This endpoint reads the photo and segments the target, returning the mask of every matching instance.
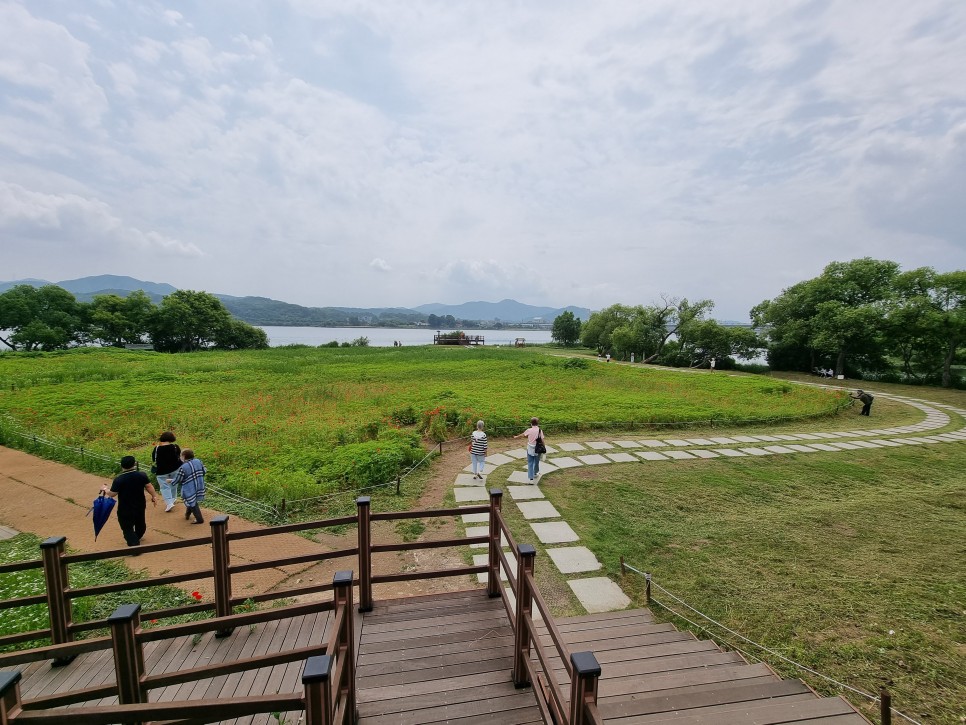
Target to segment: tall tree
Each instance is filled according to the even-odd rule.
[[[15,350],[46,350],[66,348],[80,341],[86,330],[85,311],[71,293],[55,285],[48,285],[38,288],[28,285],[18,285],[0,295],[0,329],[10,330],[11,334],[0,340]]]
[[[567,347],[573,346],[580,340],[581,326],[581,320],[568,310],[562,313],[554,319],[552,327],[552,339]]]
[[[96,295],[89,306],[92,338],[110,346],[122,347],[126,344],[135,344],[142,343],[147,333],[148,322],[155,306],[145,292],[138,290],[131,293],[125,298],[115,295]]]
[[[153,313],[149,322],[149,330],[155,349],[165,352],[186,352],[203,349],[213,346],[226,329],[230,329],[232,318],[219,299],[210,293],[185,290],[178,290],[165,297]]]

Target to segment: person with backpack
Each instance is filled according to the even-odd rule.
[[[530,427],[519,435],[514,436],[514,438],[526,437],[528,442],[526,451],[527,455],[528,474],[528,478],[531,484],[535,483],[535,479],[539,476],[539,468],[540,456],[546,452],[546,448],[542,431],[539,426],[539,421],[537,417],[532,417],[530,423]]]
[[[870,411],[874,396],[860,389],[858,389],[855,394],[850,396],[851,398],[859,400],[863,403],[863,408],[859,415],[870,416]]]

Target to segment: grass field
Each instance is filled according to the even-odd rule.
[[[745,459],[690,461],[685,464],[620,464],[558,472],[544,482],[543,491],[604,565],[608,574],[620,580],[620,556],[639,570],[653,573],[654,581],[717,621],[788,657],[869,693],[888,683],[896,708],[923,722],[957,723],[966,715],[966,472],[963,443],[953,444]],[[574,603],[542,553],[543,583],[562,612]],[[823,693],[838,694],[838,689],[765,656],[785,676],[803,677]],[[632,574],[621,583],[643,605],[644,579]],[[654,597],[693,617],[657,590]],[[922,389],[901,388],[904,395],[923,395]],[[950,397],[963,405],[962,392]],[[857,705],[868,705],[862,698],[851,697]]]
[[[826,415],[842,404],[842,394],[809,389],[766,378],[692,375],[684,383],[677,373],[588,362],[581,367],[566,359],[523,350],[410,347],[406,348],[292,349],[176,355],[105,349],[82,349],[61,353],[0,355],[0,409],[29,431],[115,458],[129,451],[147,462],[151,445],[162,430],[174,430],[182,446],[193,448],[221,485],[250,497],[269,501],[288,500],[385,482],[422,456],[421,435],[438,441],[467,433],[478,418],[486,419],[490,434],[517,432],[536,414],[549,434],[596,428],[638,428],[648,424],[687,424],[699,421],[773,420]]]

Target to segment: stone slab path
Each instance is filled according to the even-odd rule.
[[[541,462],[537,484],[542,483],[548,474],[572,468],[601,466],[615,463],[638,464],[687,465],[687,461],[860,451],[865,449],[966,442],[966,410],[913,398],[871,391],[876,395],[917,408],[925,415],[918,424],[869,430],[722,436],[703,438],[649,438],[637,440],[574,442],[560,442],[548,447],[547,459]],[[558,572],[569,577],[566,582],[588,614],[623,609],[630,605],[630,600],[615,582],[606,577],[586,577],[578,576],[603,568],[592,551],[578,544],[580,538],[560,513],[545,497],[539,486],[529,482],[526,470],[526,449],[517,448],[487,457],[483,481],[461,472],[453,485],[457,503],[489,500],[485,477],[501,466],[514,466],[508,477],[507,493],[529,524],[534,536],[542,543],[553,546],[545,551]],[[471,514],[462,516],[464,524],[487,522],[487,514]],[[951,414],[958,416],[958,429],[934,435],[927,433],[953,425]],[[486,564],[486,555],[478,555],[475,560]]]

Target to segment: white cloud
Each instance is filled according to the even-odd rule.
[[[374,258],[369,264],[369,266],[377,271],[381,272],[388,273],[392,271],[392,267],[384,260],[380,258]]]

